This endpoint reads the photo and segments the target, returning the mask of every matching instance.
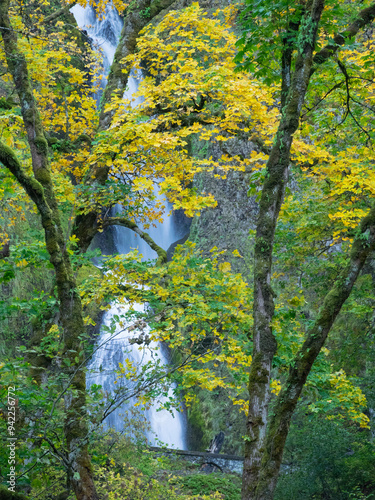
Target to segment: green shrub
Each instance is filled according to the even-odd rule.
[[[0,499],[3,500],[27,500],[27,497],[20,493],[15,493],[11,491],[7,488],[2,486],[0,486]]]
[[[193,495],[211,495],[217,492],[223,495],[223,500],[240,500],[241,495],[240,494],[241,489],[240,484],[240,478],[234,475],[229,477],[227,476],[216,474],[196,474],[188,476],[181,479],[181,482],[183,489]]]

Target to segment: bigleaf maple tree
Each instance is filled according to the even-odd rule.
[[[82,307],[82,298],[91,297],[94,290],[77,286],[77,273],[82,263],[79,256],[86,252],[94,236],[108,226],[121,225],[133,230],[158,253],[157,265],[166,264],[166,251],[156,244],[138,225],[139,220],[145,227],[162,217],[162,205],[154,203],[156,184],[178,208],[184,208],[189,216],[216,202],[209,193],[200,194],[190,185],[196,173],[221,167],[219,175],[232,168],[244,168],[258,159],[257,153],[250,159],[234,158],[224,154],[219,162],[193,159],[187,152],[187,138],[195,134],[207,142],[213,134],[222,142],[239,132],[257,126],[266,131],[273,121],[266,118],[267,106],[273,103],[266,87],[251,81],[247,76],[234,73],[234,36],[217,20],[208,20],[196,6],[180,16],[168,16],[153,36],[151,30],[140,45],[140,55],[146,57],[154,51],[153,38],[159,36],[160,63],[148,65],[151,75],[157,76],[161,63],[164,67],[163,82],[147,79],[141,88],[144,104],[134,111],[121,99],[128,77],[115,69],[120,63],[129,69],[136,61],[119,59],[124,49],[127,56],[136,46],[128,47],[129,29],[133,29],[135,38],[147,20],[138,13],[144,6],[129,10],[107,85],[116,85],[117,92],[109,94],[105,91],[101,113],[96,113],[95,100],[90,85],[95,84],[96,73],[77,67],[76,60],[84,56],[87,67],[97,67],[96,57],[87,45],[68,37],[60,20],[52,31],[49,23],[68,13],[65,7],[46,16],[45,5],[25,10],[16,3],[2,1],[1,6],[2,61],[6,71],[6,91],[18,97],[4,108],[5,131],[1,145],[1,161],[5,168],[2,173],[10,201],[3,213],[2,235],[5,250],[19,220],[12,215],[13,211],[26,221],[26,210],[36,210],[43,228],[47,258],[39,244],[15,265],[12,244],[9,255],[4,249],[4,280],[11,280],[18,271],[49,260],[54,274],[50,307],[34,321],[29,354],[31,377],[24,390],[33,392],[33,383],[38,382],[46,393],[45,406],[29,417],[34,423],[34,431],[25,440],[34,439],[35,459],[48,453],[60,462],[68,475],[68,486],[79,499],[97,499],[88,450],[90,435],[86,389],[85,317]],[[191,302],[181,326],[192,324],[195,316],[215,330],[214,344],[230,346],[229,365],[248,363],[235,336],[242,322],[247,324],[246,312],[238,316],[235,309],[246,285],[228,275],[229,267],[219,262],[210,265],[201,261],[201,285],[186,276],[186,268],[177,264],[170,270],[182,276],[174,278],[174,284],[183,279],[191,291],[188,296],[180,295],[183,304],[175,304],[173,314],[166,320],[170,326],[191,295]],[[96,289],[97,298],[106,287],[107,297],[123,293],[128,301],[140,299],[139,284],[143,280],[149,285],[153,277],[137,276],[134,287],[111,285],[116,273],[100,281]],[[165,280],[165,272],[156,272],[154,290],[159,303],[178,292],[159,285]],[[205,274],[207,283],[204,287],[220,308],[215,312],[200,302],[203,297],[199,292],[194,299],[194,286],[203,286]],[[209,387],[224,383],[217,379],[210,383],[210,372],[197,369],[185,375],[192,385],[204,373],[204,384]],[[193,356],[209,363],[218,347],[204,355],[201,349]],[[133,270],[120,265],[121,283],[127,273],[130,283],[134,276]],[[222,332],[222,326],[233,323],[232,341]],[[165,37],[177,53],[174,59],[164,49]],[[123,210],[113,218],[109,209],[120,201]],[[4,383],[14,371],[14,365],[5,365]],[[55,439],[63,417],[63,441]],[[57,365],[62,378],[53,383],[53,372]],[[55,53],[55,48],[66,44],[66,54]],[[233,97],[239,91],[243,97],[240,107]],[[180,28],[178,43],[173,41],[173,30]],[[191,332],[191,344],[197,343],[197,332]],[[192,41],[188,35],[192,28],[198,38]],[[158,13],[164,5],[158,3],[153,12]],[[130,21],[135,15],[139,21],[135,26]],[[258,102],[259,93],[263,94],[263,103]],[[160,333],[160,322],[156,321],[156,330]],[[198,64],[193,54],[202,57]],[[206,82],[206,89],[201,88],[202,80]],[[165,304],[160,313],[164,317]]]

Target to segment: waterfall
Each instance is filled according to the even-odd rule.
[[[115,385],[120,363],[125,366],[127,358],[139,370],[149,362],[158,360],[163,365],[168,365],[168,356],[164,346],[155,342],[141,348],[129,342],[132,337],[137,336],[133,330],[130,334],[125,325],[121,325],[117,317],[121,318],[127,311],[127,306],[114,302],[103,317],[101,333],[98,342],[101,347],[95,352],[89,368],[91,372],[88,383],[100,385],[105,394],[112,395],[115,389],[121,387],[131,392],[136,386],[126,379],[119,379]],[[102,87],[104,87],[120,35],[122,22],[116,11],[109,2],[106,8],[104,20],[99,20],[91,6],[83,7],[76,4],[71,10],[79,27],[85,31],[97,50],[101,50],[103,57],[103,66]],[[142,409],[151,429],[144,432],[151,444],[156,444],[160,441],[170,447],[186,450],[186,416],[180,412],[174,411],[160,410],[157,402],[149,408]],[[166,202],[166,212],[163,223],[159,223],[147,230],[150,235],[158,245],[166,249],[186,233],[186,226],[178,224],[175,214],[167,215],[171,210],[172,206]],[[155,259],[156,253],[130,229],[115,226],[114,232],[115,248],[118,253],[125,254],[135,248],[142,254],[144,260]],[[106,425],[119,431],[124,431],[124,414],[130,411],[136,400],[132,398],[109,415],[106,419]],[[129,98],[137,91],[141,75],[132,72],[129,78],[128,87],[123,97]],[[108,327],[116,321],[116,331],[114,335],[102,326]],[[169,389],[168,396],[160,398],[159,403],[164,404],[172,395],[172,389]],[[137,304],[134,309],[144,311],[145,305]],[[134,107],[140,103],[141,99],[133,102]],[[120,211],[122,207],[118,206],[114,211]],[[147,326],[142,333],[147,334]],[[160,196],[157,192],[156,197],[160,200]]]
[[[117,12],[109,1],[106,7],[103,19],[101,20],[98,19],[94,10],[89,4],[85,8],[78,4],[70,9],[76,20],[77,24],[87,35],[93,46],[94,50],[100,51],[103,58],[102,65],[102,78],[101,87],[104,88],[106,83],[106,78],[109,72],[114,56],[122,27],[122,22]],[[97,100],[100,101],[100,93]]]

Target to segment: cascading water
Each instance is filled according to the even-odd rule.
[[[83,7],[77,4],[70,9],[76,20],[78,26],[87,33],[88,37],[91,41],[95,50],[100,51],[102,56],[102,87],[104,87],[106,82],[106,78],[113,60],[122,27],[122,22],[117,12],[109,1],[107,5],[102,21],[98,19],[94,10],[90,5]]]
[[[115,334],[109,333],[107,329],[102,328],[99,343],[100,347],[94,354],[90,368],[92,374],[89,378],[90,385],[94,384],[101,385],[104,393],[111,395],[120,385],[122,390],[127,390],[131,395],[136,385],[129,380],[122,378],[115,383],[120,362],[125,367],[128,359],[140,371],[148,362],[160,360],[161,365],[168,365],[167,356],[164,347],[153,342],[146,346],[140,348],[138,344],[132,344],[129,340],[137,335],[133,330],[130,334],[125,324],[120,324],[119,319],[127,310],[127,305],[114,303],[104,316],[102,324],[108,327],[117,322]],[[103,87],[115,52],[122,26],[121,20],[113,6],[109,3],[106,8],[105,19],[99,21],[93,8],[89,6],[84,8],[79,5],[74,6],[71,10],[80,28],[84,30],[92,41],[94,47],[103,52]],[[160,441],[168,446],[186,450],[186,416],[176,411],[170,412],[164,409],[159,411],[159,405],[155,404],[144,411],[150,430],[145,432],[151,444],[155,444]],[[121,227],[116,227],[114,232],[115,248],[118,253],[125,254],[135,248],[142,254],[145,261],[157,257],[156,253],[141,239],[131,230]],[[176,218],[173,214],[165,217],[163,223],[150,228],[148,232],[157,244],[165,249],[184,235],[186,228],[177,223]],[[112,428],[122,431],[124,427],[124,414],[128,412],[135,403],[135,398],[131,398],[128,402],[116,409],[107,417],[106,424]],[[140,75],[132,73],[129,79],[128,88],[124,97],[129,99],[138,89]],[[140,304],[135,307],[139,311],[143,311],[145,306]],[[162,404],[166,402],[165,397],[158,400]],[[147,334],[147,325],[143,330],[142,335]],[[139,99],[132,104],[137,105],[142,100]],[[173,396],[171,389],[168,394],[168,398]],[[172,208],[167,203],[167,211]],[[115,209],[120,211],[121,207]]]

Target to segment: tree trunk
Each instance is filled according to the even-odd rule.
[[[242,486],[242,500],[269,500],[273,497],[258,496],[256,492],[260,477],[262,457],[264,453],[268,415],[268,406],[270,395],[270,377],[272,361],[278,347],[271,327],[274,311],[274,293],[270,285],[274,234],[284,194],[290,158],[290,152],[293,136],[298,126],[300,114],[309,82],[318,25],[325,0],[314,0],[311,11],[306,14],[302,29],[305,42],[297,58],[295,71],[285,103],[277,133],[266,168],[266,179],[263,186],[256,231],[254,263],[254,305],[253,358],[250,370],[248,390],[250,395]]]
[[[352,246],[349,263],[336,280],[330,291],[326,296],[321,309],[314,324],[308,332],[305,342],[295,357],[295,361],[289,372],[288,379],[279,394],[268,425],[261,462],[261,466],[255,498],[264,499],[272,499],[276,485],[282,459],[283,452],[291,420],[304,385],[313,365],[327,338],[329,332],[341,308],[348,297],[368,257],[375,247],[375,204],[369,214],[362,220],[359,233]]]
[[[63,355],[70,365],[64,369],[70,383],[69,393],[65,399],[66,418],[65,422],[66,458],[64,462],[68,469],[68,475],[73,489],[78,500],[97,500],[87,447],[88,425],[85,407],[86,397],[86,378],[84,369],[81,365],[82,357],[81,337],[85,330],[80,297],[77,289],[63,235],[59,212],[54,194],[48,158],[48,147],[28,76],[27,64],[25,58],[18,48],[17,37],[11,26],[9,18],[9,0],[0,0],[0,29],[4,44],[9,69],[12,75],[21,105],[21,110],[31,152],[34,178],[26,175],[13,152],[0,143],[0,160],[13,174],[37,206],[45,233],[46,248],[55,271],[59,302],[60,319],[63,329],[64,350]]]
[[[293,77],[290,82],[291,47],[285,43],[283,58],[282,115],[276,136],[266,168],[266,179],[263,186],[255,242],[254,271],[254,303],[253,360],[250,368],[249,383],[249,406],[242,489],[242,500],[272,500],[276,485],[291,418],[309,372],[326,339],[332,324],[349,294],[368,255],[375,244],[375,208],[362,222],[359,236],[354,242],[349,263],[327,296],[317,319],[295,360],[287,381],[280,393],[272,417],[268,419],[268,404],[270,396],[270,370],[277,347],[271,324],[274,312],[274,296],[271,286],[272,255],[275,230],[284,194],[293,136],[298,126],[301,110],[310,79],[317,65],[325,62],[347,39],[352,37],[375,17],[375,4],[363,10],[345,32],[335,37],[335,44],[329,44],[313,57],[319,22],[324,6],[324,0],[313,0],[309,11],[305,12],[301,23],[291,26],[292,30],[300,30],[298,39],[305,42],[298,50]]]

